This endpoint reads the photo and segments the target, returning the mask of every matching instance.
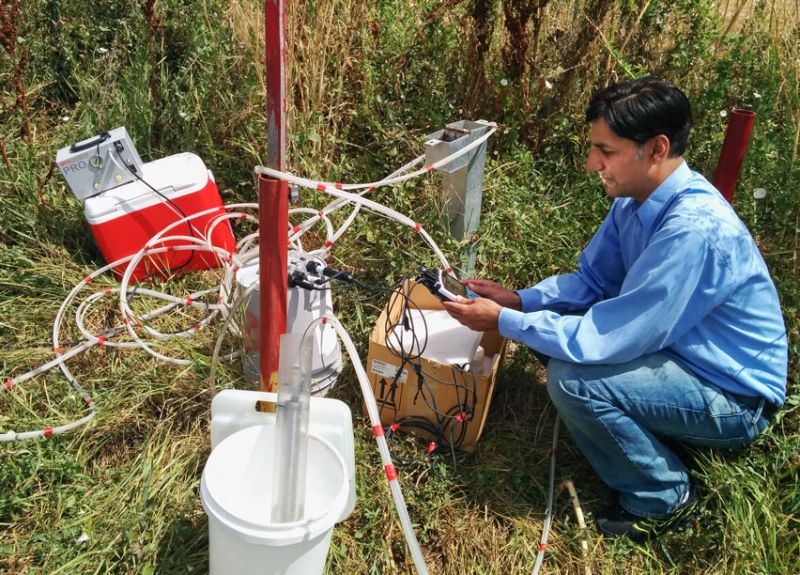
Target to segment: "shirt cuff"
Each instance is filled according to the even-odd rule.
[[[522,321],[525,315],[524,313],[510,308],[503,308],[498,318],[498,330],[501,336],[511,339],[519,340],[519,334],[521,330]]]

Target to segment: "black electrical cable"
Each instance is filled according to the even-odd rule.
[[[417,376],[417,390],[413,401],[420,399],[434,416],[436,421],[420,418],[427,423],[418,426],[436,439],[437,446],[443,445],[446,437],[455,464],[455,449],[461,446],[466,437],[468,425],[472,419],[477,402],[477,378],[473,372],[469,372],[466,365],[451,365],[452,377],[451,381],[446,381],[424,371],[419,361],[427,345],[427,324],[423,313],[418,316],[422,321],[423,326],[415,325],[410,311],[420,309],[411,298],[407,280],[405,276],[389,303],[390,310],[399,305],[400,309],[396,316],[387,315],[384,326],[385,345],[402,363],[394,379],[395,386],[402,369],[411,366]],[[449,386],[455,388],[456,404],[443,413],[437,404],[436,397],[431,386],[432,382],[444,386]],[[396,423],[403,421],[407,418],[397,418],[397,406],[395,402],[393,417]],[[410,347],[404,345],[406,333],[410,333],[411,341]],[[382,402],[381,411],[383,412],[389,402]],[[401,325],[403,329],[402,335],[396,331]],[[389,430],[386,435],[390,437],[394,434]]]
[[[445,429],[449,429],[450,438],[454,447],[460,448],[466,436],[468,425],[472,420],[474,413],[473,411],[468,409],[466,410],[459,405],[454,406],[447,412],[450,418],[445,425]],[[452,439],[454,430],[458,425],[459,429],[459,435],[457,440]],[[460,419],[454,415],[449,415],[452,412],[462,416]]]
[[[461,366],[452,366],[454,377],[454,382],[447,382],[429,375],[427,377],[442,385],[449,385],[455,387],[457,404],[443,414],[436,405],[435,396],[431,391],[424,372],[420,370],[421,380],[418,393],[428,409],[437,415],[438,422],[443,428],[443,433],[450,426],[451,448],[461,446],[466,436],[467,425],[472,419],[477,402],[477,381],[473,373],[472,376],[473,384],[471,388],[467,383],[465,371]],[[452,431],[456,424],[460,425],[459,439],[453,440]],[[464,389],[467,394],[467,400],[462,402],[459,390]],[[456,381],[458,372],[465,383],[461,384]],[[471,394],[473,405],[469,405],[468,399]],[[430,398],[426,392],[430,392]]]
[[[393,397],[404,368],[420,355],[407,354],[404,349],[403,342],[403,336],[398,336],[395,329],[405,322],[405,327],[411,327],[409,318],[406,312],[410,302],[413,306],[406,289],[408,277],[404,277],[391,290],[392,294],[388,305],[390,312],[398,305],[398,296],[400,300],[400,309],[394,322],[391,317],[391,313],[387,314],[384,326],[384,332],[385,336],[384,343],[387,349],[394,355],[400,359],[400,365],[395,374],[389,387],[389,397]],[[422,352],[425,348],[420,349],[420,343],[416,334],[416,330],[411,329],[412,340],[410,349],[412,353],[415,348]],[[393,410],[392,418],[396,424],[398,414],[396,402],[392,402],[391,406]],[[388,403],[383,396],[381,403],[381,417]],[[396,348],[393,339],[399,339]],[[388,437],[391,437],[391,432],[387,432]]]
[[[121,155],[122,147],[119,142],[114,142],[114,149],[120,161],[136,179],[165,201],[164,202],[169,204],[178,211],[184,220],[187,219],[187,215],[179,205],[170,198],[162,193],[139,175],[135,166],[125,162]],[[189,250],[189,258],[179,266],[173,269],[170,267],[169,271],[174,274],[183,269],[190,264],[195,254],[195,250]],[[191,237],[197,238],[194,228],[191,224],[191,222],[187,220],[186,223]],[[153,272],[151,272],[140,281],[147,279],[152,276]]]
[[[406,416],[393,422],[393,424],[385,427],[385,436],[390,453],[393,459],[398,461],[405,466],[409,466],[412,464],[420,465],[424,463],[430,470],[438,475],[440,472],[434,464],[432,459],[444,443],[444,439],[443,430],[441,426],[422,416]],[[430,436],[427,452],[426,458],[414,457],[409,457],[399,454],[392,446],[396,435],[395,426],[397,430],[404,429],[404,430],[417,429]]]
[[[316,261],[311,260],[306,263],[306,270],[296,269],[289,275],[290,287],[299,287],[311,291],[325,291],[334,289],[333,285],[324,286],[335,280],[343,284],[342,288],[347,287],[354,287],[363,289],[374,293],[369,297],[374,297],[383,293],[394,291],[395,287],[378,286],[366,284],[357,279],[348,272],[334,269],[329,267],[325,267],[321,270],[322,264]],[[309,273],[321,278],[315,280],[309,277]]]
[[[465,383],[459,383],[456,381],[450,381],[442,380],[422,370],[422,375],[426,378],[432,380],[436,383],[440,385],[446,386],[455,387],[457,392],[459,389],[463,389],[468,392],[472,391],[473,403],[477,403],[477,393],[475,388],[476,386],[474,384],[472,388]],[[458,370],[462,373],[464,371]]]
[[[392,354],[401,359],[403,365],[409,361],[419,359],[423,354],[427,346],[427,338],[428,328],[424,315],[420,313],[419,316],[423,323],[423,331],[426,337],[422,343],[417,334],[418,330],[413,324],[409,310],[414,309],[421,312],[420,308],[410,297],[410,290],[408,277],[404,277],[399,287],[394,292],[389,302],[390,311],[397,303],[396,297],[400,297],[400,310],[397,316],[396,320],[392,320],[391,314],[387,314],[384,329],[386,336],[385,343],[387,348]],[[410,352],[406,352],[403,345],[405,332],[411,332],[411,341]],[[405,329],[402,334],[397,334],[397,328],[401,326]],[[393,338],[398,340],[399,350],[394,344]]]
[[[451,426],[450,431],[450,439],[449,443],[451,456],[452,456],[453,466],[455,468],[457,464],[456,461],[455,447],[453,437],[453,429]]]

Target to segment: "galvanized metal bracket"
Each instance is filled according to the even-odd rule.
[[[444,174],[442,193],[448,220],[448,227],[452,236],[464,246],[460,255],[460,277],[469,277],[474,271],[477,243],[472,239],[479,226],[481,209],[486,150],[486,142],[437,170]],[[427,135],[425,145],[426,163],[432,164],[462,149],[479,138],[491,129],[491,124],[483,120],[461,120],[446,125],[444,129]]]

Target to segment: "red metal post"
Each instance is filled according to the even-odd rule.
[[[280,336],[286,332],[286,318],[288,291],[288,275],[287,271],[288,249],[288,186],[287,182],[259,176],[259,297],[260,335],[259,339],[261,386],[262,391],[277,392],[280,345]]]
[[[731,112],[729,121],[719,160],[712,179],[713,184],[730,203],[735,190],[742,163],[747,150],[756,115],[753,111],[735,108]]]
[[[285,13],[284,0],[265,0],[265,56],[267,91],[266,99],[267,109],[267,165],[275,169],[282,170],[285,162],[286,90],[286,57],[285,34]]]
[[[280,337],[286,330],[286,320],[288,289],[288,233],[288,182],[268,179],[259,176],[259,264],[260,294],[260,370],[261,390],[277,392],[280,345]],[[267,166],[280,170],[284,169],[285,155],[286,79],[285,18],[284,0],[265,0],[265,31],[267,98]]]

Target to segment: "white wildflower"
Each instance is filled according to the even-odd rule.
[[[727,117],[728,113],[727,110],[721,110],[719,113],[722,118],[723,118]]]
[[[500,85],[504,87],[508,85],[509,82],[508,81],[506,78],[504,78],[500,80]]]
[[[547,80],[546,79],[544,83],[546,88],[548,90],[553,88],[553,84],[549,81]]]
[[[71,119],[70,116],[69,116],[66,115],[61,118],[62,122],[67,122]]]
[[[87,533],[83,532],[81,534],[76,540],[77,543],[83,543],[89,540],[89,537]]]
[[[98,52],[102,54],[104,54],[108,53],[108,49],[104,47],[100,47],[99,49],[98,47]]]
[[[753,97],[757,99],[763,98],[762,97],[762,95],[757,92],[753,92]]]
[[[185,119],[186,119],[188,115],[187,113],[183,111],[179,111],[178,115],[182,118]]]
[[[767,194],[767,190],[762,187],[758,187],[760,188],[756,188],[753,192],[753,197],[757,200],[763,199],[765,198]]]

